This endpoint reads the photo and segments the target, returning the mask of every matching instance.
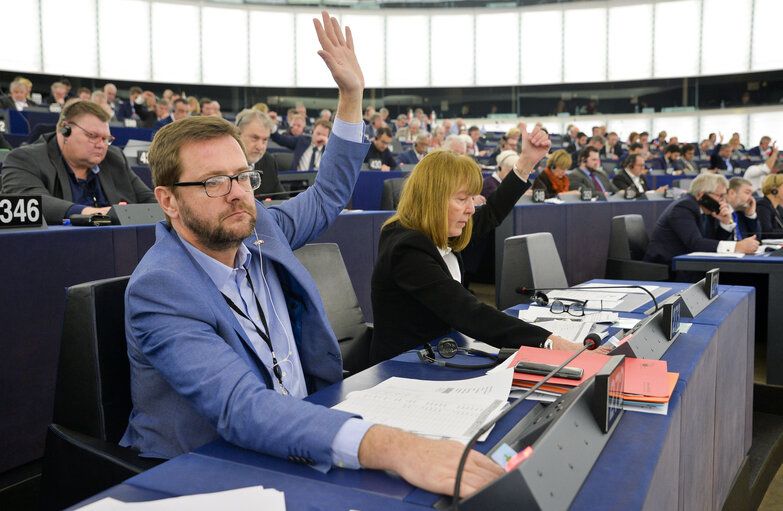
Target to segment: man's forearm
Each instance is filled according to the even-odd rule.
[[[362,105],[363,89],[348,92],[340,90],[336,117],[337,117],[346,122],[353,123],[357,123],[362,122]]]

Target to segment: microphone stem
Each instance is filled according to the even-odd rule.
[[[561,364],[553,370],[517,399],[494,419],[483,425],[469,441],[464,450],[458,466],[452,503],[452,507],[454,511],[458,511],[459,499],[459,490],[465,463],[470,452],[480,436],[484,434],[487,430],[506,416],[535,391],[555,374],[583,352],[596,344],[594,340],[592,344],[587,344],[577,351]]]

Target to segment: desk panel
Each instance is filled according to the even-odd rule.
[[[406,177],[411,173],[408,171],[373,171],[369,170],[360,172],[359,177],[355,186],[352,201],[352,206],[354,209],[369,210],[380,210],[383,184],[385,180],[392,178]]]

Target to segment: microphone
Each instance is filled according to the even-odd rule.
[[[580,288],[576,287],[561,287],[539,288],[529,288],[522,286],[515,288],[515,293],[523,295],[527,295],[533,298],[541,298],[544,306],[549,302],[548,296],[545,293],[545,291],[560,290],[589,290],[602,289],[609,290],[621,288],[633,288],[640,289],[649,295],[653,302],[655,307],[653,312],[657,312],[660,308],[654,295],[649,290],[642,286],[638,285],[609,285],[605,286],[593,286]]]
[[[469,454],[475,444],[481,436],[514,409],[541,386],[545,383],[575,358],[587,350],[595,350],[598,346],[601,340],[600,336],[595,333],[590,333],[585,338],[583,342],[583,347],[577,351],[561,364],[553,369],[543,378],[519,397],[509,406],[496,417],[481,427],[466,445],[458,466],[452,502],[452,507],[454,511],[458,511],[459,497],[459,490],[466,461]]]

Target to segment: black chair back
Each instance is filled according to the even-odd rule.
[[[338,340],[343,360],[343,368],[352,374],[369,367],[369,352],[373,329],[366,322],[338,246],[330,243],[326,244],[309,244],[295,251],[295,255],[313,277],[323,301],[328,320]]]
[[[503,257],[500,282],[496,285],[497,307],[502,310],[518,304],[524,301],[524,297],[515,291],[521,286],[529,288],[568,287],[568,283],[557,248],[550,232],[514,236],[507,238],[504,243]]]
[[[647,247],[649,242],[643,217],[637,214],[630,214],[613,217],[609,251],[608,257],[616,259],[625,259],[639,261],[643,260]]]
[[[396,210],[399,203],[404,184],[407,177],[402,177],[398,178],[392,178],[386,179],[383,183],[381,199],[381,210]]]

